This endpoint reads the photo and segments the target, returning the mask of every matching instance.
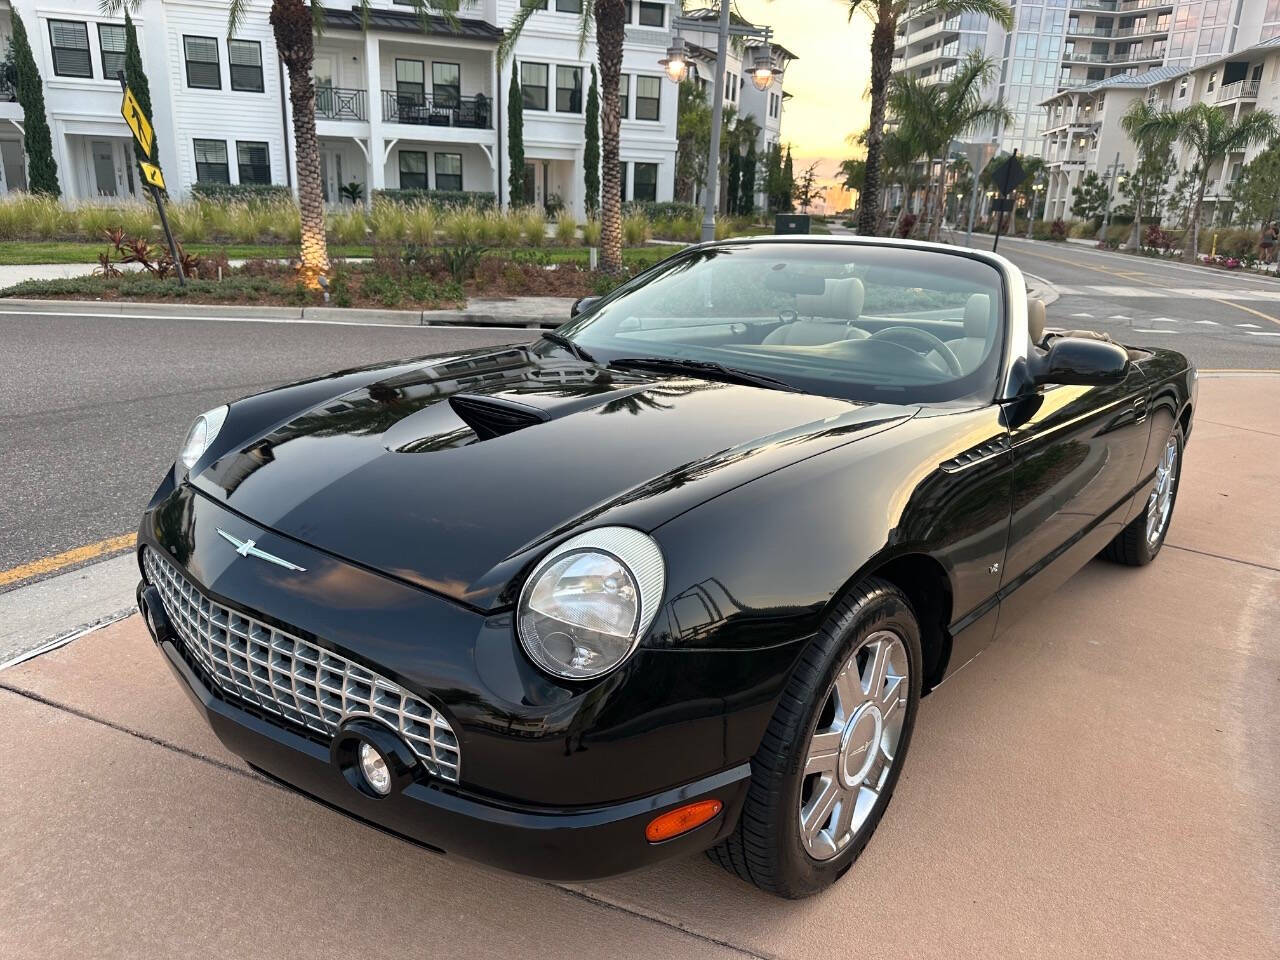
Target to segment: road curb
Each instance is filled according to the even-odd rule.
[[[477,326],[520,328],[560,326],[567,317],[567,313],[520,313],[502,314],[487,311],[362,309],[320,306],[296,307],[190,304],[177,301],[164,303],[125,301],[48,300],[44,299],[4,298],[0,303],[0,313],[49,314],[69,314],[99,316],[124,316],[150,318],[204,318],[309,322],[341,322],[351,324]]]
[[[1056,302],[1060,297],[1060,293],[1054,284],[1045,278],[1023,271],[1023,277],[1026,282],[1028,297],[1040,300],[1047,306]]]

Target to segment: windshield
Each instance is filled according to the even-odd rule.
[[[794,389],[852,399],[907,403],[940,401],[972,396],[993,397],[1004,330],[1002,279],[995,267],[968,257],[927,250],[842,243],[759,243],[718,246],[671,259],[559,331],[604,364],[645,357],[717,365],[779,381]]]

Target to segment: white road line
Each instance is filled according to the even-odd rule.
[[[1181,322],[1176,319],[1165,317],[1154,317],[1156,318],[1151,318],[1149,322],[1154,323],[1160,322],[1163,323],[1174,323]]]
[[[1210,320],[1198,320],[1193,323],[1200,325],[1211,325],[1215,326],[1219,325],[1218,322]]]
[[[1132,318],[1125,315],[1111,315],[1105,319],[1114,320],[1119,320],[1128,321],[1132,319]]]
[[[1179,333],[1179,331],[1166,328],[1149,329],[1137,328],[1133,328],[1131,332],[1146,334],[1156,334],[1175,335]]]
[[[1280,337],[1280,332],[1266,331],[1248,331],[1248,335],[1254,336],[1275,337]]]
[[[1235,326],[1239,328],[1252,329],[1259,329],[1259,325],[1250,323],[1240,323]]]
[[[1088,318],[1092,319],[1093,315],[1091,313],[1083,312],[1079,312],[1077,313],[1071,314],[1072,317],[1077,318]]]

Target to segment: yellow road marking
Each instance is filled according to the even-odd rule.
[[[1062,258],[1049,255],[1036,251],[1024,251],[1032,256],[1077,268],[1091,270],[1134,282],[1136,278],[1145,278],[1140,274],[1135,274],[1130,271],[1119,271],[1078,263]],[[1207,300],[1243,311],[1276,324],[1280,325],[1280,320],[1260,311],[1233,302],[1212,297],[1205,297]],[[1158,286],[1157,282],[1146,280],[1151,286]]]
[[[136,541],[136,534],[130,533],[106,539],[69,550],[59,554],[47,557],[0,572],[0,586],[4,586],[47,573],[109,553],[133,547]]]

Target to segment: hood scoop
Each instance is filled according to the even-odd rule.
[[[546,411],[502,397],[460,393],[450,397],[448,402],[455,415],[469,427],[481,442],[515,432],[536,424],[548,422],[552,417]]]

